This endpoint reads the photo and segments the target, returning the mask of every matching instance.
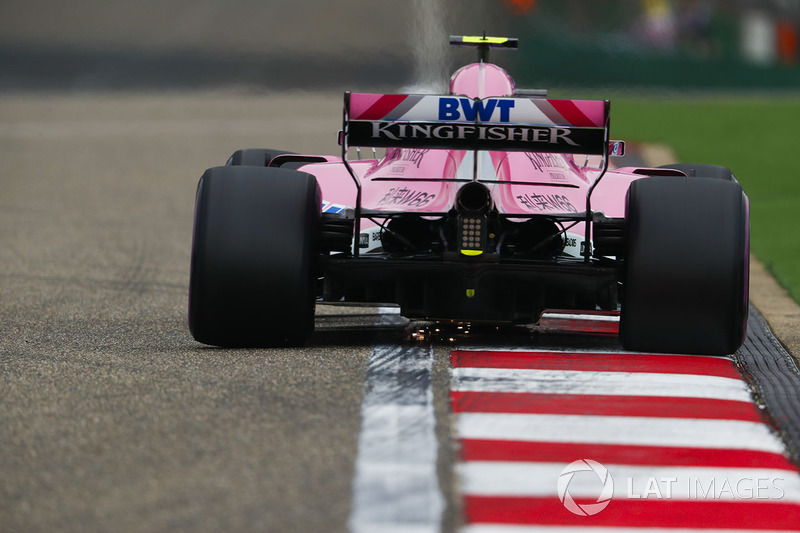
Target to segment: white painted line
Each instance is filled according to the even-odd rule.
[[[534,349],[523,347],[513,347],[481,346],[471,345],[468,347],[453,348],[458,351],[471,352],[521,352],[533,354],[561,354],[568,355],[595,354],[628,355],[649,355],[666,356],[672,358],[679,358],[683,357],[694,358],[703,357],[718,360],[731,360],[729,356],[696,355],[688,354],[653,354],[653,352],[643,352],[627,351],[621,352],[619,348],[606,348],[600,347],[589,349],[573,349],[567,350],[554,348],[552,349]]]
[[[620,322],[620,316],[616,315],[581,314],[552,313],[546,312],[542,314],[541,319],[549,319],[572,320],[607,322]]]
[[[740,500],[788,503],[800,503],[800,474],[784,470],[751,468],[635,466],[604,463],[614,483],[613,499],[658,500],[703,500],[726,501]],[[463,493],[468,495],[530,497],[558,497],[557,482],[566,464],[552,463],[489,461],[473,461],[460,464],[458,468]],[[569,483],[569,492],[572,497],[596,498],[600,487],[597,475],[592,472],[578,472],[573,475]]]
[[[456,423],[458,437],[465,439],[482,439],[535,442],[551,442],[686,447],[757,450],[783,454],[784,450],[783,444],[761,423],[742,421],[639,417],[526,414],[461,413]]]
[[[519,392],[561,394],[622,395],[709,398],[752,402],[747,384],[742,380],[715,376],[637,372],[609,372],[482,368],[460,367],[452,370],[452,388],[456,391],[491,392]]]
[[[439,486],[436,468],[438,445],[435,433],[435,421],[431,380],[433,353],[431,347],[382,345],[374,345],[367,366],[364,398],[362,402],[362,420],[353,486],[353,501],[349,525],[350,530],[356,533],[381,531],[403,533],[439,532],[444,501]],[[396,324],[402,320],[395,309],[383,309],[378,325]]]

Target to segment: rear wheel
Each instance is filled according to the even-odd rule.
[[[317,259],[319,246],[320,198],[316,179],[308,174],[292,170],[253,167],[227,166],[208,169],[199,182],[196,201],[189,298],[189,327],[195,339],[206,344],[225,346],[270,346],[303,344],[313,332]]]
[[[744,339],[748,309],[749,249],[748,201],[740,186],[735,182],[718,179],[699,179],[688,177],[650,177],[632,182],[627,199],[628,234],[620,335],[623,346],[628,350],[704,354],[731,354],[740,347]]]
[[[674,164],[664,165],[659,168],[679,170],[689,177],[694,177],[720,179],[728,181],[738,182],[730,169],[725,167],[715,165],[703,164],[692,164],[676,163]]]
[[[255,166],[264,167],[268,166],[271,160],[279,155],[292,154],[293,152],[269,149],[242,149],[234,152],[228,160],[226,165],[231,166]]]

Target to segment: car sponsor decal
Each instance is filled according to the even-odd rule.
[[[411,148],[514,150],[564,153],[595,154],[604,143],[605,135],[603,129],[591,128],[576,129],[565,127],[510,125],[453,124],[434,122],[362,122],[350,122],[349,129],[349,141],[351,146],[365,146],[384,147],[401,146]]]
[[[543,212],[547,211],[554,212],[562,212],[575,213],[579,211],[570,201],[566,196],[559,194],[525,194],[515,195],[518,202],[528,210],[534,212]]]
[[[608,102],[589,100],[551,100],[538,98],[498,97],[475,100],[464,97],[429,95],[382,95],[358,93],[345,93],[348,144],[354,146],[390,147],[511,150],[590,154],[603,154],[605,149]]]
[[[510,121],[510,109],[515,106],[515,101],[508,99],[501,100],[497,99],[491,99],[474,101],[468,98],[450,98],[444,97],[439,99],[439,107],[438,120],[443,121],[468,121],[473,122],[479,117],[480,122],[491,122],[496,110],[500,113],[496,121],[506,123]]]
[[[378,203],[380,207],[393,206],[422,207],[427,205],[436,198],[436,194],[419,191],[403,187],[398,187],[390,189]]]
[[[585,246],[584,236],[569,232],[564,234],[564,245],[563,254],[575,257],[582,257]]]
[[[537,171],[541,171],[546,168],[550,169],[557,168],[562,168],[567,169],[568,167],[562,156],[546,153],[527,153],[525,154],[533,166]]]
[[[345,211],[347,207],[342,205],[336,204],[330,202],[322,201],[322,213],[341,213]]]
[[[385,160],[392,163],[399,162],[405,162],[413,164],[416,168],[420,168],[425,156],[431,149],[406,149],[404,150],[398,150],[391,153],[387,153]]]
[[[367,228],[361,230],[363,231],[359,235],[359,248],[365,253],[377,252],[382,251],[382,229],[379,225]]]

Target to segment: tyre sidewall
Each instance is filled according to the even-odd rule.
[[[315,178],[308,174],[291,170],[250,167],[216,167],[205,172],[198,186],[190,282],[190,328],[196,339],[209,344],[248,346],[303,343],[313,328],[320,209],[319,190]]]
[[[644,351],[726,354],[733,353],[743,342],[748,306],[748,218],[746,197],[737,183],[724,180],[702,180],[680,177],[651,177],[632,182],[627,201],[628,235],[620,336],[626,348]]]

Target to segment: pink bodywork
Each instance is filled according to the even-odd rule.
[[[465,183],[450,181],[412,181],[416,178],[472,179],[476,168],[479,180],[499,181],[490,185],[497,210],[504,214],[566,214],[585,211],[588,190],[600,173],[598,157],[566,154],[525,152],[479,152],[476,165],[473,151],[424,149],[388,148],[383,158],[349,162],[362,185],[362,209],[388,212],[409,211],[424,213],[440,213],[448,211],[454,204],[457,191]],[[514,96],[515,83],[505,70],[492,64],[478,63],[462,67],[450,79],[450,94],[476,98]],[[316,176],[322,192],[323,211],[338,211],[356,204],[356,188],[352,178],[339,158],[327,158],[328,162],[305,165],[302,169]],[[607,172],[592,194],[591,207],[593,211],[601,211],[608,217],[624,217],[626,194],[631,182],[644,176],[643,169],[623,168]],[[583,235],[583,224],[577,224],[569,233]],[[370,101],[352,112],[365,113]],[[365,220],[362,231],[375,224]]]

